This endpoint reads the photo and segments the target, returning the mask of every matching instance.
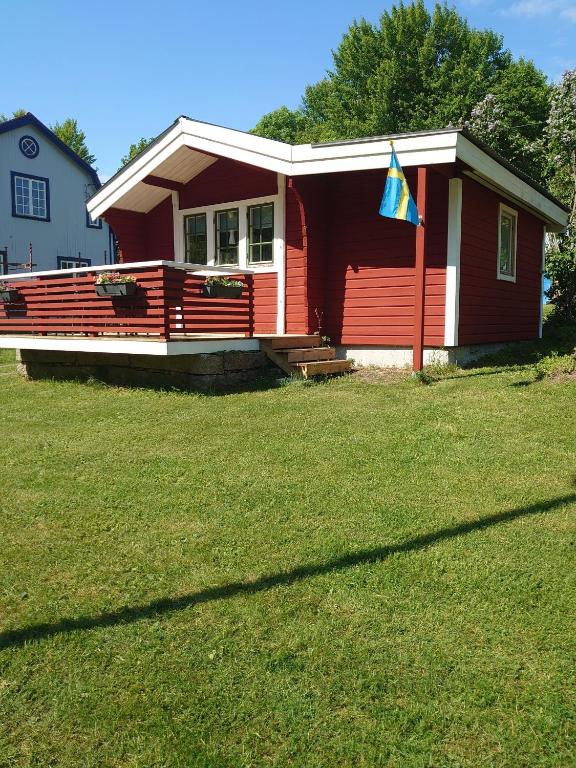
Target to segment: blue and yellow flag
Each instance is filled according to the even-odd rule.
[[[387,217],[408,221],[417,226],[421,225],[418,212],[415,202],[412,197],[405,177],[397,157],[393,145],[392,147],[392,154],[384,191],[379,211],[380,215]]]

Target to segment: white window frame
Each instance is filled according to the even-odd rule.
[[[87,267],[91,266],[89,260],[69,259],[60,259],[59,264],[59,269],[74,269]]]
[[[49,206],[49,183],[47,179],[21,173],[13,172],[12,177],[13,215],[19,218],[27,218],[42,221],[50,221]],[[17,209],[17,182],[19,179],[28,181],[28,203],[29,213],[19,213]],[[33,213],[33,194],[32,189],[33,181],[43,186],[44,215],[37,215]]]
[[[175,210],[176,231],[175,248],[175,261],[180,262],[185,262],[184,216],[205,213],[207,222],[207,265],[197,265],[205,269],[217,266],[215,259],[216,255],[215,216],[216,212],[237,208],[239,212],[239,225],[238,264],[232,266],[240,271],[247,269],[251,272],[263,273],[278,272],[284,258],[284,204],[278,194],[261,197],[241,200],[227,201],[211,205],[179,210]],[[247,215],[249,206],[272,203],[274,207],[274,232],[273,261],[260,264],[249,264],[248,259],[248,232]]]
[[[517,244],[518,222],[518,214],[517,210],[511,208],[500,202],[498,217],[498,238],[497,261],[497,279],[515,283],[517,274]],[[501,272],[500,267],[501,237],[501,225],[503,212],[514,220],[514,235],[512,244],[513,248],[512,256],[513,272],[511,275]]]

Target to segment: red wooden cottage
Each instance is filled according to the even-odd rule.
[[[395,136],[395,148],[423,221],[421,228],[377,214],[390,160],[390,137],[295,146],[180,117],[142,153],[111,179],[87,202],[90,216],[107,220],[119,241],[119,271],[128,270],[137,280],[140,298],[121,301],[94,298],[94,268],[12,277],[20,287],[21,305],[4,305],[0,326],[0,345],[28,349],[172,356],[258,350],[262,345],[286,370],[300,363],[310,373],[341,369],[348,358],[363,364],[420,366],[429,359],[463,361],[503,343],[538,338],[542,329],[542,267],[546,232],[560,232],[567,224],[567,211],[549,193],[463,130],[452,129]],[[210,299],[200,292],[209,275],[226,275],[241,279],[244,289],[240,299]],[[329,337],[335,350],[319,350],[317,334]]]

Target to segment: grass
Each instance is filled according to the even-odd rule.
[[[576,606],[576,386],[573,380],[535,380],[535,362],[553,349],[562,355],[576,340],[576,330],[556,327],[544,342],[519,348],[472,370],[435,370],[430,386],[395,376],[380,383],[353,377],[315,384],[293,382],[284,387],[215,397],[56,382],[27,382],[17,377],[6,356],[0,384],[4,414],[0,464],[0,767],[30,766],[240,768],[271,766],[313,768],[343,766],[564,768],[575,764]]]

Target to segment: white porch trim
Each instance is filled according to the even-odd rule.
[[[286,220],[286,206],[285,202],[286,192],[286,176],[278,172],[277,177],[277,202],[274,209],[274,231],[275,235],[274,246],[274,259],[278,270],[277,277],[277,318],[276,331],[279,336],[285,334],[285,311],[286,289],[286,253],[285,242]]]
[[[461,226],[462,214],[462,178],[451,178],[449,182],[448,211],[447,255],[446,278],[445,315],[445,326],[444,343],[446,347],[458,346],[459,309],[460,291]]]
[[[146,338],[137,339],[131,338],[77,338],[60,336],[48,337],[24,336],[0,336],[0,344],[2,348],[34,350],[78,352],[92,352],[97,353],[164,356],[202,354],[208,354],[226,351],[259,351],[260,345],[258,338],[237,337],[201,338],[164,341]]]

